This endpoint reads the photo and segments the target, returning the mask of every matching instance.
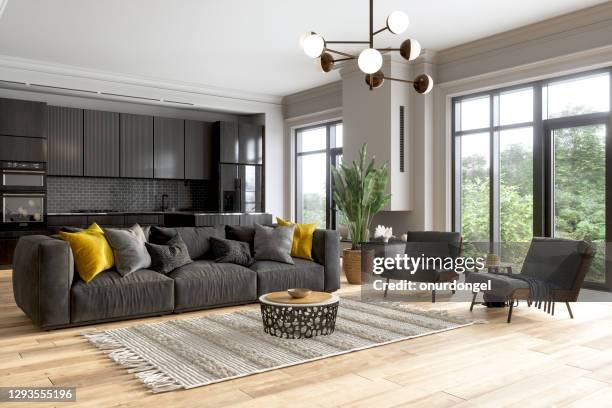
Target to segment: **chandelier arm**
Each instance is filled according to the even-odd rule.
[[[358,58],[354,55],[347,53],[335,50],[328,48],[326,48],[326,51],[347,57],[354,59]]]
[[[389,29],[386,26],[374,32],[373,33],[374,36],[383,32]]]
[[[407,80],[396,78],[395,78],[384,76],[383,78],[387,80],[389,80],[401,82],[407,83],[414,84],[414,81]]]
[[[326,41],[326,44],[369,44],[369,41]]]
[[[348,57],[344,58],[334,59],[334,62],[339,62],[351,60],[355,60],[357,58],[353,57]]]

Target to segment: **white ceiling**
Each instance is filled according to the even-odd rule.
[[[280,96],[337,80],[338,73],[323,74],[315,71],[313,62],[302,53],[298,44],[300,34],[309,30],[319,32],[328,40],[367,39],[368,21],[368,0],[44,0],[10,0],[0,21],[0,54],[98,70]],[[404,37],[416,38],[426,49],[439,50],[604,2],[606,0],[431,0],[427,1],[375,0],[375,27],[382,27],[387,14],[396,9],[405,10],[412,20],[407,33],[399,38],[386,33],[380,36],[381,45],[398,45]]]

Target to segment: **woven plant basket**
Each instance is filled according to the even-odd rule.
[[[350,284],[361,284],[361,250],[345,249],[343,251],[343,261],[342,265],[343,271],[347,279]]]

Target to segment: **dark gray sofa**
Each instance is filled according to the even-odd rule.
[[[144,268],[122,278],[115,270],[104,271],[88,284],[81,280],[75,270],[72,252],[69,244],[57,238],[39,235],[21,237],[15,251],[13,270],[13,286],[16,303],[33,321],[36,325],[44,329],[52,329],[110,321],[152,316],[255,302],[261,294],[297,287],[305,287],[314,290],[332,292],[340,288],[339,235],[335,230],[317,230],[314,235],[312,255],[315,262],[294,258],[295,265],[270,261],[259,261],[248,268],[234,264],[216,263],[206,257],[209,236],[226,237],[223,227],[183,227],[175,229],[186,243],[193,262],[164,275]]]

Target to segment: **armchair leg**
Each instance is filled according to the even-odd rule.
[[[552,301],[552,311],[551,313],[553,317],[555,313],[555,303],[557,302]]]
[[[565,302],[571,319],[573,319],[574,318],[569,302]]]
[[[512,303],[511,301],[510,305],[507,319],[507,323],[511,323],[512,312],[514,307],[514,302],[512,299]]]
[[[387,278],[386,280],[386,284],[383,297],[387,297],[388,290],[388,286],[390,279],[391,278]]]
[[[475,302],[477,295],[480,292],[474,292],[472,300],[470,307],[470,312],[473,311],[473,308],[475,304]]]
[[[432,303],[435,303],[435,298],[436,300],[435,295],[436,294],[435,290],[432,290]]]

